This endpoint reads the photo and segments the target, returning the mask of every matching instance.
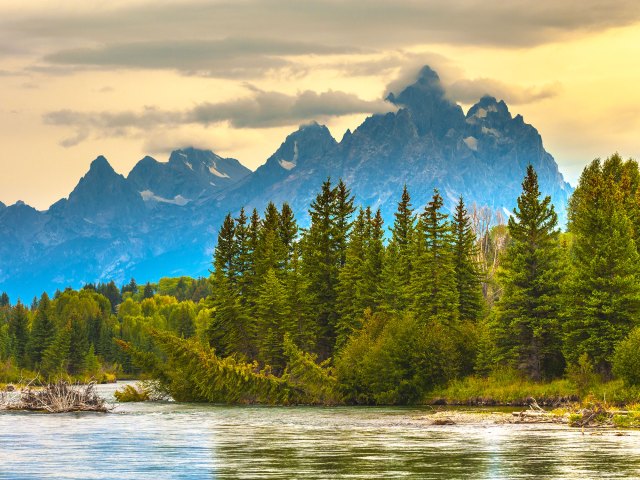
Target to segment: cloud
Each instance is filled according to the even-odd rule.
[[[240,38],[253,37],[257,31],[269,38],[283,38],[324,44],[328,37],[339,44],[368,45],[375,48],[428,42],[512,46],[535,45],[549,42],[569,32],[591,32],[634,23],[640,19],[640,6],[636,0],[620,0],[613,2],[602,0],[539,0],[535,2],[458,0],[443,2],[439,0],[397,0],[390,4],[387,0],[352,0],[348,2],[333,0],[311,0],[301,3],[288,0],[222,0],[211,2],[174,0],[161,2],[138,2],[130,6],[121,4],[111,8],[88,8],[79,2],[71,12],[63,9],[35,9],[35,13],[20,15],[21,19],[4,22],[11,33],[17,31],[42,38],[59,39],[73,38],[101,43],[110,43],[118,40],[141,41],[150,40],[224,37],[234,34]]]
[[[403,57],[408,61],[398,69],[398,74],[392,82],[388,84],[384,95],[385,97],[390,93],[398,94],[407,86],[415,82],[421,68],[425,65],[430,66],[439,76],[446,94],[450,100],[464,104],[476,103],[483,95],[490,95],[513,105],[527,104],[557,96],[563,88],[559,82],[550,83],[540,86],[527,86],[511,85],[496,79],[488,78],[480,78],[470,79],[464,78],[464,71],[457,67],[448,58],[432,53]]]
[[[498,80],[487,78],[479,78],[477,79],[463,79],[455,81],[445,87],[447,94],[452,100],[466,104],[474,103],[480,98],[485,95],[490,95],[503,100],[512,105],[532,103],[538,101],[554,97],[560,93],[561,89],[560,83],[554,83],[546,84],[541,86],[523,87],[515,85],[508,85]]]
[[[341,46],[334,46],[287,40],[244,38],[228,38],[220,40],[190,40],[186,41],[166,40],[125,43],[119,43],[93,48],[67,49],[45,56],[44,61],[50,64],[83,67],[109,68],[173,69],[189,74],[228,78],[243,78],[254,77],[272,69],[292,68],[295,64],[285,58],[290,56],[313,55],[330,55],[352,53],[360,53],[360,49]]]
[[[77,131],[73,136],[63,139],[59,143],[62,147],[69,148],[78,145],[89,137],[89,129],[85,127],[78,127]]]
[[[364,100],[352,94],[330,90],[320,93],[304,91],[294,95],[289,95],[278,92],[264,91],[253,88],[251,96],[231,101],[215,103],[201,103],[190,109],[181,111],[165,110],[149,107],[140,112],[83,112],[67,109],[50,112],[43,116],[44,124],[73,127],[77,129],[77,134],[63,141],[62,146],[72,146],[89,137],[87,131],[91,130],[102,136],[117,137],[130,135],[134,131],[142,131],[162,127],[174,127],[182,125],[194,124],[206,126],[225,122],[234,128],[264,128],[295,125],[313,120],[325,121],[330,118],[359,113],[378,113],[387,112],[396,108],[390,104],[381,100],[377,101]]]

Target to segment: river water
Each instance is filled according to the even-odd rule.
[[[491,424],[432,426],[428,419],[430,410],[426,408],[399,408],[237,407],[168,403],[119,404],[111,414],[88,413],[53,415],[30,413],[0,413],[0,479],[237,479],[433,479],[543,479],[640,478],[640,432],[588,431],[553,425],[495,425]],[[100,386],[101,394],[112,401],[113,386]]]

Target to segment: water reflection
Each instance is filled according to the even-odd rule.
[[[233,407],[166,404],[129,404],[120,406],[115,414],[46,415],[6,413],[0,414],[0,479],[72,478],[77,479],[316,479],[339,478],[365,479],[392,478],[485,478],[489,479],[516,478],[640,478],[640,433],[632,432],[625,436],[615,436],[613,431],[594,435],[558,426],[520,425],[429,426],[423,409],[377,408],[304,408]]]

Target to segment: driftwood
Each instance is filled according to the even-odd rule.
[[[535,399],[530,397],[526,400],[529,406],[529,410],[517,412],[513,412],[511,416],[516,417],[516,423],[567,423],[568,419],[564,416],[557,415],[546,411],[540,407]]]
[[[52,413],[58,413],[88,411],[99,412],[109,412],[112,408],[102,398],[97,395],[94,382],[86,384],[72,384],[61,380],[55,383],[46,385],[42,388],[33,388],[30,384],[21,390],[18,395],[10,395],[4,392],[0,397],[0,410],[15,410],[38,411]]]

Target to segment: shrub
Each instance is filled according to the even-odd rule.
[[[148,391],[142,387],[137,387],[133,385],[128,384],[121,389],[115,391],[114,394],[115,398],[120,402],[140,402],[147,401],[150,399]]]
[[[627,338],[620,342],[615,349],[613,361],[613,371],[616,376],[622,379],[627,386],[635,386],[640,385],[640,328],[636,328],[630,332]]]

